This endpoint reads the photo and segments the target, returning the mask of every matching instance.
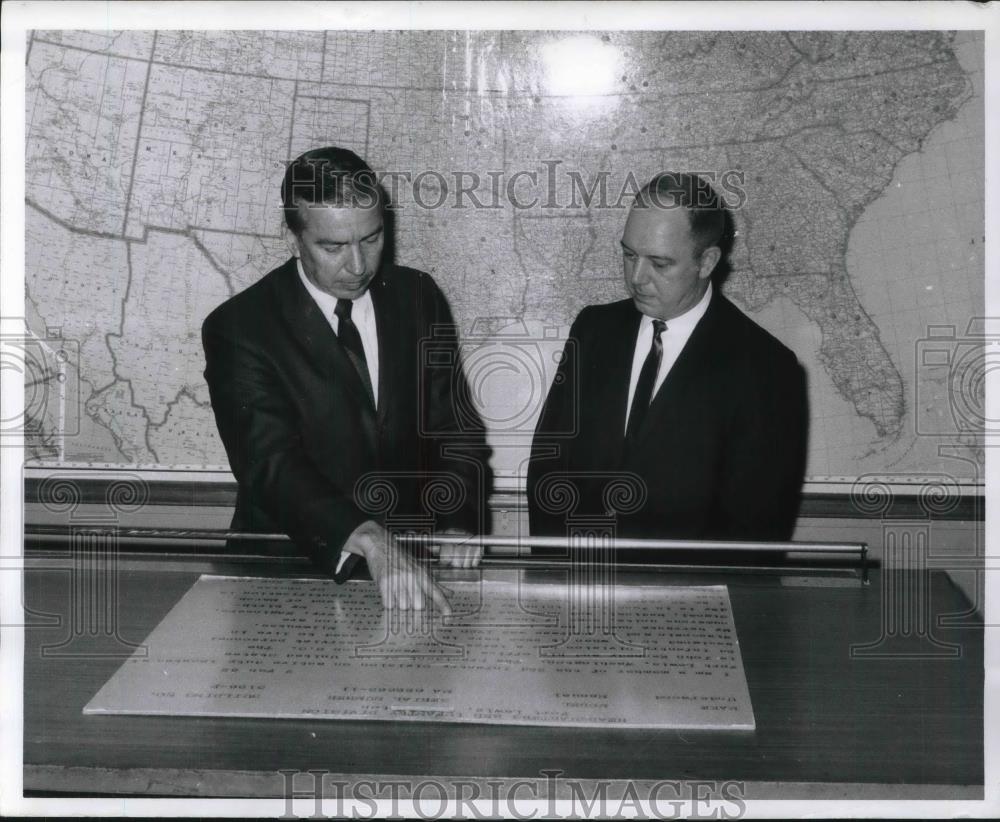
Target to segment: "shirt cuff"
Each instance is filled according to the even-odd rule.
[[[337,564],[333,577],[335,582],[340,584],[349,579],[356,566],[361,562],[362,556],[346,551],[342,551]]]

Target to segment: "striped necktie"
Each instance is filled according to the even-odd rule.
[[[637,437],[652,399],[656,378],[662,358],[662,347],[661,334],[667,329],[664,321],[657,319],[653,319],[653,335],[650,348],[640,372],[630,410],[625,439],[626,446],[633,445]]]
[[[359,331],[351,318],[352,300],[338,299],[334,312],[338,319],[338,338],[360,377],[373,408],[375,407],[375,401],[373,389],[363,345]]]

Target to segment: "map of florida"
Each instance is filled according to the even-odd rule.
[[[784,296],[820,331],[818,358],[838,392],[885,443],[899,438],[907,403],[903,375],[853,286],[844,257],[857,218],[887,189],[896,166],[969,99],[972,84],[956,58],[953,35],[934,32],[808,33],[616,33],[589,35],[615,54],[614,80],[604,94],[573,98],[545,87],[545,45],[562,35],[551,32],[36,32],[30,38],[27,68],[27,317],[38,337],[53,332],[78,344],[82,418],[73,438],[60,438],[58,415],[45,418],[31,444],[35,457],[134,464],[224,465],[203,378],[200,322],[215,306],[287,257],[276,196],[285,160],[308,147],[334,143],[357,149],[379,170],[476,172],[481,201],[489,194],[489,172],[507,176],[559,162],[555,193],[565,208],[475,208],[444,208],[416,208],[412,188],[400,190],[396,226],[398,259],[434,273],[464,330],[484,316],[516,318],[564,328],[584,304],[623,298],[618,243],[625,206],[570,206],[575,173],[587,187],[604,171],[612,193],[630,173],[640,180],[668,167],[734,172],[743,192],[726,293],[752,312]]]

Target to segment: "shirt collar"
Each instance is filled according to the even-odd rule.
[[[304,286],[325,317],[329,319],[333,317],[338,299],[330,294],[317,288],[306,275],[302,266],[300,258],[296,257],[296,266],[298,274]],[[359,309],[367,313],[371,308],[371,301],[370,290],[366,290],[363,295],[353,301],[352,314],[354,309]]]
[[[690,334],[707,311],[713,292],[711,281],[702,298],[691,308],[682,314],[665,322],[669,333]],[[641,321],[643,326],[651,325],[654,318],[644,314]]]

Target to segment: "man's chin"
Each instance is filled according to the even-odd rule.
[[[368,289],[373,278],[369,278],[356,284],[349,284],[339,285],[333,294],[337,299],[354,300],[362,297]]]
[[[632,298],[635,308],[641,313],[646,314],[654,317],[659,307],[655,302],[633,294]]]

